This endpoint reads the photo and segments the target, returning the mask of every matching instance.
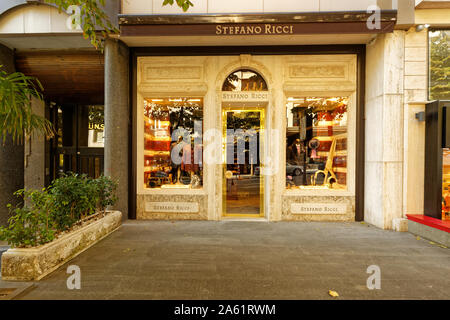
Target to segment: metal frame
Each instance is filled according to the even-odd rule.
[[[227,164],[226,161],[227,157],[226,150],[226,142],[224,142],[222,146],[223,147],[222,151],[224,162],[222,165],[222,217],[237,217],[244,218],[242,217],[250,218],[261,217],[265,217],[265,179],[264,175],[260,174],[260,211],[259,215],[255,214],[246,213],[232,214],[227,213],[226,198],[226,180],[225,173]],[[226,136],[226,131],[227,127],[226,123],[227,119],[226,114],[227,112],[237,110],[245,112],[260,112],[260,129],[259,142],[258,146],[260,151],[259,153],[260,157],[260,167],[263,167],[263,162],[260,156],[265,154],[264,150],[265,146],[264,136],[265,132],[265,123],[266,119],[265,117],[266,107],[222,107],[222,130],[223,138],[227,137]]]
[[[245,54],[260,55],[275,55],[348,54],[357,54],[357,104],[356,127],[356,150],[355,195],[355,221],[364,221],[364,194],[365,154],[365,78],[366,51],[365,45],[316,45],[294,46],[237,46],[163,47],[144,47],[130,48],[130,79],[131,83],[130,90],[130,100],[132,107],[130,110],[130,117],[132,120],[130,123],[129,133],[131,145],[130,163],[132,163],[129,170],[129,219],[136,219],[136,179],[137,175],[136,168],[136,137],[135,132],[136,122],[135,115],[137,108],[137,58],[142,56],[224,56]]]

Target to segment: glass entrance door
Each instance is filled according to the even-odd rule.
[[[52,109],[52,121],[56,129],[57,133],[52,143],[51,154],[51,176],[52,180],[58,178],[61,173],[71,172],[81,174],[85,174],[92,178],[96,178],[103,174],[104,168],[104,106],[100,105],[66,105]]]
[[[223,185],[223,216],[254,217],[264,216],[264,189],[263,176],[261,173],[261,159],[264,123],[264,109],[244,109],[235,108],[231,109],[224,109],[223,115],[224,143],[224,162]]]

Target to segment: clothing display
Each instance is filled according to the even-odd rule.
[[[306,97],[296,98],[290,97],[287,106],[287,124],[291,126],[287,130],[286,175],[290,175],[296,186],[302,188],[308,187],[321,188],[346,188],[347,178],[347,112],[348,98],[344,97]]]
[[[199,134],[194,131],[194,122],[202,120],[202,110],[201,99],[190,99],[186,98],[174,99],[144,99],[144,185],[148,188],[158,188],[170,185],[175,187],[190,184],[194,173],[202,176],[202,155],[203,149],[201,145],[190,144],[185,142],[186,134]],[[176,141],[172,141],[172,135],[177,132],[184,136],[178,136]],[[177,156],[173,152],[178,152]]]

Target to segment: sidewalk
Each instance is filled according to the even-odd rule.
[[[36,287],[19,298],[26,299],[450,299],[450,250],[421,239],[417,240],[412,234],[381,230],[361,223],[296,223],[179,221],[174,222],[128,221],[116,232],[79,256],[43,280],[35,283]],[[66,270],[69,264],[78,265],[81,269],[82,290],[68,290],[66,286],[67,277]],[[366,271],[369,265],[378,265],[381,269],[381,290],[368,290],[365,284],[369,275]],[[329,289],[339,293],[339,298],[331,298],[328,294]]]

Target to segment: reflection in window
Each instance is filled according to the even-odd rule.
[[[292,97],[287,100],[287,110],[286,117],[287,121],[286,144],[286,180],[287,188],[318,188],[345,189],[347,182],[347,114],[348,98],[342,97],[321,98],[307,97],[296,98]]]
[[[104,148],[104,106],[100,105],[96,106],[88,106],[88,147],[100,148]]]
[[[442,220],[450,220],[450,164],[450,148],[443,148],[443,166],[442,170],[443,174],[442,181]]]
[[[203,174],[203,162],[202,156],[203,152],[202,137],[203,100],[199,98],[163,98],[159,99],[144,99],[144,183],[146,188],[198,188],[202,186]]]
[[[243,69],[232,73],[228,76],[223,85],[222,91],[268,91],[267,85],[265,81],[262,76],[255,72],[247,69]]]
[[[429,100],[450,100],[450,30],[441,30],[439,31],[430,31],[429,34],[429,89]]]

